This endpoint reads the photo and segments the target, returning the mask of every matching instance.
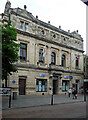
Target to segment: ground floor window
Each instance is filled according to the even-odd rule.
[[[69,87],[69,81],[63,80],[62,83],[62,89],[63,93],[64,91],[68,91]]]
[[[47,92],[47,80],[45,79],[37,79],[36,82],[36,92]]]

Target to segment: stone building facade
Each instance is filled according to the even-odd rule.
[[[84,55],[84,88],[85,92],[87,92],[88,94],[88,55]]]
[[[46,23],[38,19],[38,16],[34,17],[31,13],[26,10],[26,5],[24,5],[24,9],[19,8],[19,7],[15,8],[11,8],[11,4],[8,0],[5,6],[5,10],[0,20],[1,23],[4,24],[8,22],[8,20],[11,20],[13,25],[16,27],[17,31],[17,37],[18,41],[21,45],[20,49],[18,53],[20,57],[19,61],[15,64],[18,68],[18,72],[14,73],[10,76],[8,78],[8,87],[12,87],[12,90],[18,92],[18,95],[22,95],[29,94],[29,95],[34,94],[51,94],[53,91],[53,94],[59,94],[67,92],[68,88],[71,87],[76,87],[77,91],[80,92],[81,88],[82,85],[83,87],[83,81],[84,77],[83,72],[83,38],[79,35],[78,31],[73,31],[75,32],[70,33],[70,31],[67,32],[61,29],[61,26],[57,27],[51,25],[50,22]]]

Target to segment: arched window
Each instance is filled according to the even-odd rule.
[[[54,64],[55,66],[56,60],[56,55],[53,51],[51,54],[51,64]]]
[[[39,62],[44,63],[43,51],[43,49],[40,49],[39,52]]]
[[[65,67],[66,65],[66,58],[64,54],[62,56],[62,66]]]
[[[76,56],[76,68],[80,67],[79,66],[78,56],[77,58]]]

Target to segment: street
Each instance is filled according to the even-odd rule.
[[[33,107],[21,108],[10,109],[4,110],[2,112],[2,117],[5,118],[86,118],[86,102],[79,102],[75,103],[67,103],[63,104],[65,103],[53,105],[37,106]]]

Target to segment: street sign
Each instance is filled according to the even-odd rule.
[[[11,95],[11,88],[7,87],[9,88],[0,88],[0,95]]]

